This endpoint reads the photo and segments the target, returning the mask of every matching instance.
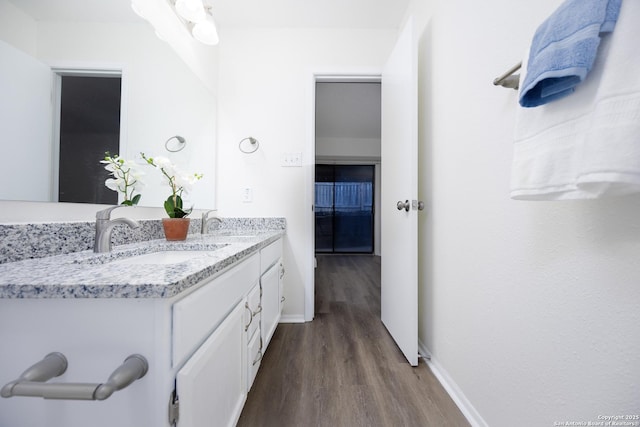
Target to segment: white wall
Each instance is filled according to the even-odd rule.
[[[423,14],[426,29],[421,42],[421,195],[427,202],[426,214],[421,217],[420,340],[432,353],[435,368],[478,424],[494,426],[553,426],[555,421],[598,421],[598,415],[635,414],[640,413],[640,228],[640,196],[606,200],[553,202],[526,202],[509,200],[511,146],[517,101],[514,90],[494,87],[492,80],[520,60],[537,26],[560,4],[560,0],[515,3],[505,0],[441,0],[432,20]]]
[[[47,65],[0,39],[0,105],[0,111],[3,145],[11,158],[0,169],[0,181],[5,183],[0,189],[0,199],[11,200],[22,200],[45,201],[51,200],[51,188],[50,181],[52,168],[50,139],[52,110],[51,105],[51,70]],[[24,172],[27,164],[29,173]]]
[[[305,301],[304,288],[307,281],[311,280],[313,248],[311,198],[314,159],[313,138],[314,73],[343,73],[347,70],[357,72],[379,72],[395,39],[395,31],[341,30],[264,30],[225,31],[221,33],[219,82],[218,177],[218,206],[221,216],[281,216],[287,219],[287,241],[285,247],[287,270],[285,278],[285,319],[300,320],[304,319]],[[260,149],[252,155],[241,154],[237,147],[240,140],[251,135],[260,141]],[[280,167],[283,152],[302,152],[303,168]],[[243,203],[241,197],[243,187],[253,188],[253,203]]]
[[[37,25],[36,21],[16,7],[12,3],[7,0],[0,0],[0,39],[5,41],[10,44],[32,56],[35,56],[37,51]]]

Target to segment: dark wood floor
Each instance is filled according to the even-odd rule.
[[[406,361],[380,320],[380,258],[368,255],[346,256],[318,255],[318,266],[315,277],[316,295],[316,314],[313,322],[302,324],[280,324],[268,348],[238,424],[245,427],[268,426],[288,427],[325,426],[329,427],[379,426],[442,427],[470,425],[423,361],[416,367],[411,367]]]

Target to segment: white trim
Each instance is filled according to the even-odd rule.
[[[61,105],[61,76],[52,69],[52,88],[51,92],[52,112],[50,152],[51,170],[49,198],[53,202],[58,202],[59,198],[59,174],[60,152],[60,127]]]
[[[304,294],[304,321],[312,321],[315,314],[315,247],[314,224],[314,213],[313,209],[314,201],[315,165],[315,87],[317,82],[381,82],[382,76],[382,68],[368,68],[364,69],[352,68],[346,68],[341,70],[314,70],[310,72],[308,91],[308,107],[307,152],[312,160],[307,170],[305,180],[307,185],[304,198],[306,205],[310,207],[305,224],[305,233],[309,238],[310,244],[307,250],[306,272],[302,273],[306,276]]]
[[[339,158],[334,157],[322,156],[317,156],[315,164],[322,164],[349,165],[378,165],[381,163],[381,159],[378,157],[357,157],[352,160],[350,157],[343,156]]]
[[[381,83],[381,75],[378,73],[374,73],[372,74],[359,74],[355,75],[343,74],[315,74],[316,78],[315,82],[326,83]]]
[[[309,244],[306,256],[308,260],[306,264],[306,270],[302,275],[307,277],[304,281],[304,320],[308,322],[313,321],[315,314],[315,267],[316,263],[315,254],[314,213],[315,195],[314,191],[315,173],[315,102],[317,74],[311,72],[309,76],[308,97],[308,111],[307,148],[308,158],[312,159],[309,164],[305,178],[305,209],[307,213],[305,220],[305,235],[309,237]]]
[[[455,382],[448,373],[439,363],[428,348],[419,340],[418,345],[420,354],[425,355],[429,355],[429,359],[423,358],[430,369],[465,417],[473,427],[490,427],[467,398],[459,386]]]
[[[306,321],[303,315],[285,315],[283,314],[280,319],[278,323],[305,323]]]

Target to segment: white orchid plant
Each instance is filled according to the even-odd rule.
[[[161,171],[164,181],[170,186],[171,193],[164,203],[165,210],[170,218],[182,218],[187,216],[192,212],[193,207],[184,210],[182,197],[184,193],[190,192],[194,184],[204,176],[198,173],[189,174],[179,170],[167,157],[147,157],[144,153],[140,153],[143,159],[149,164],[157,168]]]
[[[106,151],[104,159],[99,162],[106,165],[105,169],[111,173],[112,177],[105,180],[105,186],[112,190],[123,194],[123,200],[121,204],[127,206],[132,206],[137,205],[141,197],[140,190],[145,186],[141,178],[144,174],[139,167],[134,161],[126,160],[116,155],[112,156]]]

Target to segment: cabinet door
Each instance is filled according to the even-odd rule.
[[[247,345],[244,333],[244,322],[245,300],[242,300],[225,319],[177,374],[177,390],[180,403],[180,415],[178,427],[201,427],[234,426],[239,417],[246,398],[246,359]]]
[[[279,281],[280,266],[276,263],[261,276],[262,293],[262,326],[261,330],[263,341],[263,351],[265,351],[280,319],[280,288]]]
[[[247,371],[247,382],[247,392],[251,389],[261,363],[262,353],[262,345],[261,347],[262,339],[260,333],[255,333],[251,340],[249,341],[248,346]]]

